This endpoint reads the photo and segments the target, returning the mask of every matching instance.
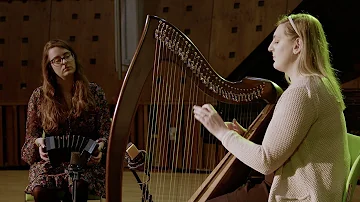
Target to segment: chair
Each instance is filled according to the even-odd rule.
[[[92,195],[88,195],[88,200],[97,200],[101,202],[105,202],[106,201],[105,198],[101,198],[97,196]],[[34,201],[34,197],[30,194],[25,194],[25,202],[29,202]],[[59,192],[61,198],[61,195],[62,197],[64,193],[63,192]]]
[[[353,194],[357,184],[360,174],[360,137],[355,135],[349,134],[348,132],[348,143],[351,160],[351,167],[346,183],[346,185],[343,197],[343,202],[350,202],[352,199]]]

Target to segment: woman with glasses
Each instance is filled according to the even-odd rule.
[[[268,50],[272,54],[274,62],[274,68],[284,73],[290,85],[283,93],[277,103],[272,119],[269,124],[261,144],[256,144],[242,137],[246,130],[237,123],[225,123],[210,104],[202,106],[194,106],[194,115],[209,131],[221,141],[225,148],[237,157],[242,162],[257,171],[265,175],[275,173],[268,198],[269,202],[283,202],[287,201],[298,202],[341,202],[345,185],[345,180],[349,173],[350,159],[347,143],[346,125],[343,111],[345,107],[340,86],[330,63],[328,45],[323,28],[318,19],[308,14],[299,13],[281,18],[274,33],[273,38]],[[229,195],[214,200],[224,202],[228,201]],[[241,198],[232,201],[248,201]],[[236,195],[234,191],[231,195]]]
[[[26,188],[25,193],[31,193],[34,197],[36,202],[48,201],[55,202],[60,201],[58,194],[61,190],[65,195],[63,201],[72,201],[71,184],[67,170],[69,162],[63,162],[59,167],[52,167],[45,149],[45,140],[42,133],[52,136],[75,135],[85,136],[97,142],[99,150],[98,155],[91,156],[77,184],[77,189],[76,193],[78,202],[86,202],[88,193],[100,196],[105,196],[105,166],[101,161],[104,149],[106,146],[110,129],[110,116],[107,103],[104,92],[101,87],[88,81],[79,62],[75,52],[65,41],[59,40],[51,40],[44,45],[42,63],[42,77],[43,81],[42,86],[34,90],[29,100],[28,107],[26,129],[26,138],[21,153],[22,159],[30,165],[29,176],[29,184]]]

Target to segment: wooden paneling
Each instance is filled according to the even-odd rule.
[[[1,168],[4,164],[4,157],[3,153],[4,149],[4,137],[3,133],[4,135],[3,124],[3,108],[5,107],[1,106],[0,107],[0,166]]]
[[[114,4],[113,0],[95,0],[91,1],[53,1],[51,11],[50,38],[60,38],[68,41],[75,50],[85,70],[85,72],[90,81],[96,82],[98,84],[103,88],[110,103],[115,103],[120,89],[121,83],[118,79],[118,74],[115,68],[115,58],[114,54],[115,50],[114,25]]]
[[[355,79],[345,83],[340,86],[344,89],[360,89],[360,77],[359,77]]]
[[[24,144],[25,140],[26,133],[26,129],[27,107],[26,105],[19,105],[21,106],[17,106],[18,116],[18,120],[17,118],[18,124],[18,128],[19,146],[19,152],[20,150]],[[20,165],[23,166],[27,165],[27,163],[20,159]],[[19,153],[19,159],[21,154],[22,153]]]
[[[289,13],[290,13],[303,1],[301,0],[287,0],[287,8],[286,12]]]
[[[287,0],[256,1],[250,0],[237,1],[237,2],[226,0],[214,0],[213,22],[212,23],[210,55],[210,62],[216,70],[221,76],[226,77],[259,45],[275,28],[275,23],[280,15],[287,14],[287,10],[296,5],[300,1],[292,2],[291,6],[287,6]]]
[[[0,2],[0,16],[4,16],[6,20],[0,23],[0,38],[4,38],[4,44],[0,44],[0,60],[4,60],[4,66],[0,67],[1,71],[0,83],[3,85],[3,90],[0,90],[0,104],[7,105],[26,104],[33,90],[40,85],[41,66],[42,48],[44,44],[48,39],[49,18],[50,14],[49,10],[50,2],[48,1],[29,1],[25,3],[21,1],[14,1],[11,3]]]
[[[18,127],[16,106],[8,106],[5,108],[6,116],[6,124],[5,122],[6,128],[6,135],[5,137],[6,141],[5,152],[6,166],[15,166],[19,165],[19,148],[18,139],[19,141],[17,129]]]
[[[26,105],[21,105],[17,106],[0,106],[0,163],[0,167],[7,166],[5,167],[20,166],[24,166],[27,164],[21,160],[21,149],[24,143],[25,139],[26,112]]]
[[[27,104],[29,98],[34,89],[41,84],[41,63],[43,46],[49,39],[60,38],[68,41],[74,47],[82,62],[89,80],[98,83],[105,91],[108,101],[113,104],[116,102],[121,83],[118,79],[118,74],[115,69],[114,50],[114,0],[109,0],[103,1],[97,0],[95,1],[13,1],[9,3],[6,1],[0,1],[0,102],[1,105],[16,105]],[[96,59],[95,64],[90,64],[91,59]]]
[[[166,20],[178,28],[184,33],[188,33],[187,36],[191,39],[201,52],[208,60],[209,54],[210,40],[212,20],[213,4],[213,0],[199,0],[195,1],[189,0],[157,0],[155,1],[144,1],[144,17],[148,14],[157,15],[157,16]]]

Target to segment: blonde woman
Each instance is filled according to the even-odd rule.
[[[346,126],[343,111],[345,107],[340,87],[330,63],[328,45],[322,26],[316,18],[308,14],[294,14],[280,19],[268,50],[272,54],[274,62],[274,68],[284,73],[290,84],[279,99],[261,145],[255,144],[240,136],[246,131],[237,122],[225,124],[211,105],[194,106],[194,116],[215,136],[220,140],[225,147],[241,161],[253,169],[266,175],[275,173],[268,200],[270,202],[280,201],[305,202],[318,202],[341,201],[345,184],[345,180],[350,168],[350,158],[347,146]]]

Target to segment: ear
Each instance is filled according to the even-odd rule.
[[[294,42],[293,49],[293,53],[295,54],[299,54],[301,51],[303,47],[303,42],[300,38],[296,38]]]

